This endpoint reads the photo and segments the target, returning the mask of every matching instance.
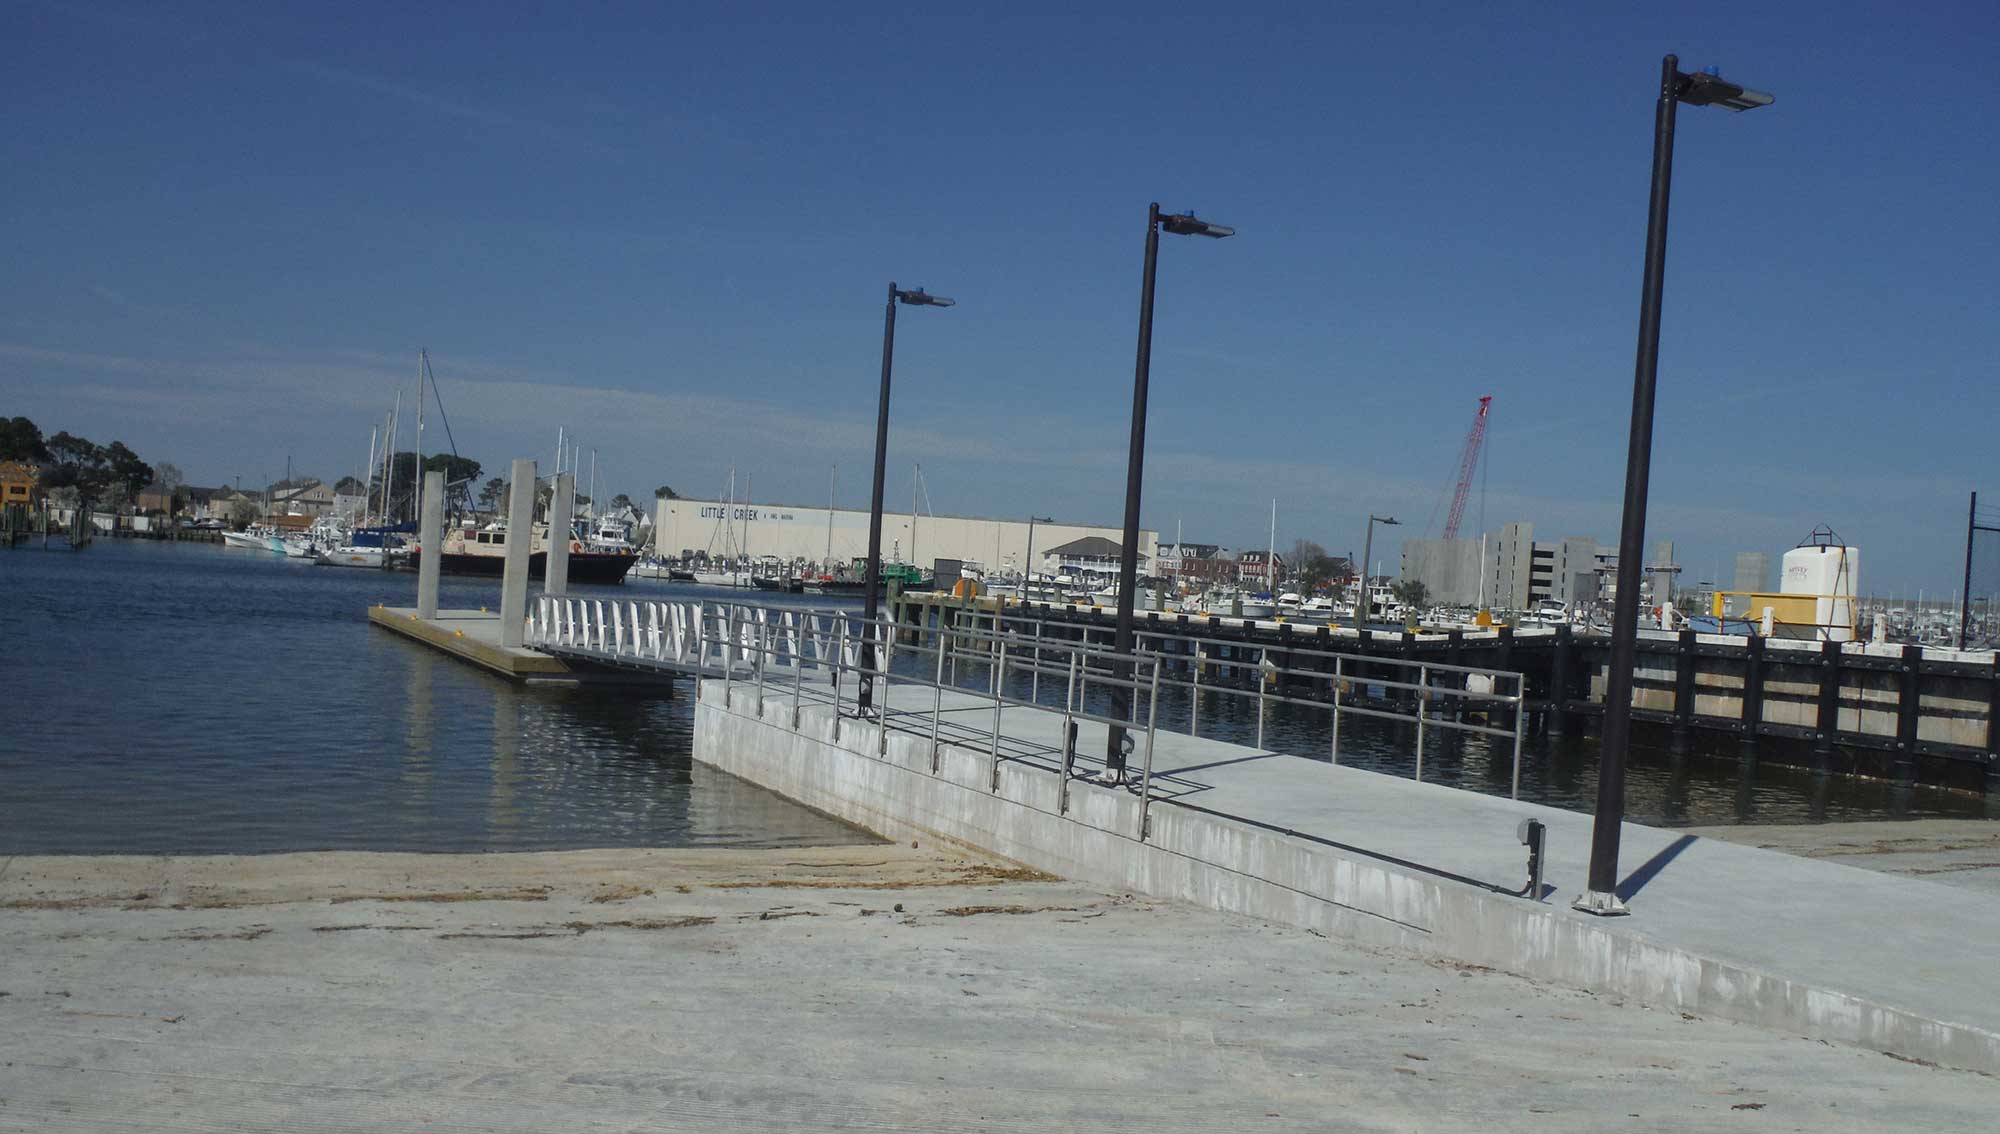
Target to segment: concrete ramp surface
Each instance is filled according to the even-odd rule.
[[[1071,878],[1622,996],[1689,1013],[1729,1018],[1951,1066],[2000,1074],[2000,985],[1992,974],[2000,901],[1982,893],[1638,825],[1623,827],[1622,888],[1634,915],[1602,920],[1569,909],[1587,877],[1590,816],[1161,731],[1154,742],[1154,794],[1142,834],[1141,801],[1133,791],[1060,778],[1061,713],[1020,704],[1003,707],[996,765],[991,700],[945,692],[943,742],[934,754],[928,733],[933,691],[900,686],[886,691],[891,711],[908,714],[884,741],[876,723],[840,717],[823,701],[795,707],[791,694],[705,681],[696,720],[695,757],[894,839],[926,834]],[[1544,897],[1525,898],[1526,856],[1515,829],[1528,816],[1548,825]],[[1084,725],[1076,748],[1081,755],[1105,750],[1102,726]]]

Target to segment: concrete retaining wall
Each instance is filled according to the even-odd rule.
[[[1066,815],[1058,812],[1059,779],[1044,769],[1004,762],[994,791],[989,754],[946,745],[934,775],[928,738],[892,731],[884,758],[878,726],[834,718],[828,706],[804,707],[795,728],[790,701],[775,694],[761,705],[753,686],[706,681],[700,691],[695,730],[695,758],[891,839],[934,840],[999,856],[1067,878],[1243,915],[1625,997],[1680,1011],[1729,1018],[1989,1072],[2000,1072],[2000,1033],[1940,1021],[1647,940],[1623,921],[1590,918],[1279,831],[1155,802],[1147,839],[1139,839],[1140,801],[1128,793],[1074,783]]]

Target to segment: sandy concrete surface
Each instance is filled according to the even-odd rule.
[[[563,1130],[1234,1131],[1991,1130],[2000,1080],[1539,985],[1513,977],[1346,945],[1300,930],[1113,894],[906,845],[775,851],[606,851],[505,855],[315,854],[238,858],[20,858],[0,861],[0,1130]]]
[[[1878,822],[1850,822],[1812,825],[1744,825],[1688,828],[1688,833],[1882,872],[1916,878],[2000,896],[2000,821],[1928,819]]]

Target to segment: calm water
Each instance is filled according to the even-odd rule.
[[[375,602],[413,603],[415,576],[333,568],[215,545],[103,540],[83,551],[0,550],[0,693],[0,853],[239,853],[318,849],[462,851],[634,846],[779,846],[870,841],[867,836],[759,788],[692,764],[690,702],[639,689],[589,690],[518,687],[367,625],[364,611]],[[440,602],[447,607],[498,606],[498,582],[445,579]]]
[[[329,568],[215,545],[103,540],[85,551],[0,550],[0,692],[7,706],[0,730],[0,853],[238,853],[314,849],[467,851],[629,846],[775,846],[867,841],[867,836],[755,787],[692,763],[690,702],[640,688],[520,688],[365,624],[368,605],[412,603],[415,576]],[[1808,773],[1764,763],[1747,776],[1736,761],[1638,750],[1628,773],[1628,814],[1637,822],[1672,825],[1939,816],[2000,818],[2000,810],[1980,796]],[[1594,740],[1555,745],[1530,741],[1522,762],[1522,796],[1587,812],[1596,795]],[[1433,731],[1427,747],[1425,779],[1505,795],[1512,747]],[[1409,775],[1414,728],[1359,719],[1343,722],[1342,763]],[[1268,747],[1325,760],[1326,712],[1280,704],[1266,720]],[[1202,735],[1250,743],[1256,736],[1254,700],[1204,694]],[[442,606],[497,606],[498,582],[445,579]],[[702,590],[639,580],[604,592],[634,597],[702,594]],[[1186,728],[1187,695],[1162,694],[1161,725]],[[986,680],[976,665],[959,673],[969,687]],[[1059,681],[1048,681],[1042,699],[1060,703]],[[1027,677],[1016,674],[1014,692],[1027,696]]]

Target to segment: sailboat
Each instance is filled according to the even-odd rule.
[[[752,583],[750,572],[739,568],[743,550],[736,542],[734,522],[736,510],[734,499],[735,470],[732,466],[726,493],[726,504],[717,524],[717,532],[723,537],[725,558],[719,560],[715,555],[715,538],[711,537],[709,548],[709,561],[707,566],[693,571],[694,581],[703,585],[733,587],[750,587]]]

